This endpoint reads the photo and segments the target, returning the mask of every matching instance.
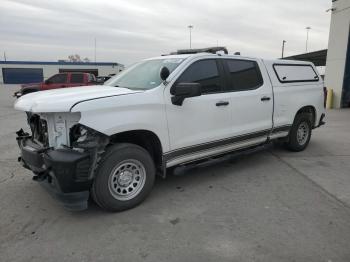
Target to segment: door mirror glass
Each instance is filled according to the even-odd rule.
[[[170,72],[168,68],[164,66],[163,66],[160,71],[160,78],[164,81],[167,79],[170,74]]]
[[[187,98],[199,96],[202,94],[201,89],[201,84],[199,83],[185,82],[181,82],[176,84],[171,88],[170,92],[173,96],[171,99],[173,104],[176,105],[181,106],[186,97]]]

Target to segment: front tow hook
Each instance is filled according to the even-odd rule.
[[[32,179],[35,181],[40,182],[45,180],[49,177],[49,173],[51,169],[52,168],[49,168],[43,172],[39,173],[35,173],[35,174]]]
[[[31,178],[35,181],[40,182],[45,180],[48,176],[48,174],[46,173],[41,173],[43,174],[38,174],[32,177],[34,178]]]

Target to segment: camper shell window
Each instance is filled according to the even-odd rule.
[[[274,63],[273,68],[279,81],[282,83],[304,82],[315,82],[319,81],[319,77],[318,75],[312,66],[313,65],[305,64],[275,64]]]

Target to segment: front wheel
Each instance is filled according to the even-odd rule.
[[[303,151],[308,145],[311,137],[312,131],[312,127],[310,115],[305,113],[302,113],[297,115],[295,119],[289,134],[289,140],[286,144],[287,148],[292,151],[296,152]]]
[[[155,178],[155,168],[153,160],[147,151],[143,148],[133,144],[126,144],[117,144],[109,148],[102,159],[99,165],[92,189],[92,196],[96,203],[103,208],[109,211],[121,211],[132,208],[141,203],[147,196],[150,192],[153,186]]]

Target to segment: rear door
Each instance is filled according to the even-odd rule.
[[[261,62],[257,60],[235,59],[222,59],[228,80],[228,84],[225,90],[231,93],[232,126],[233,130],[232,132],[234,136],[240,136],[248,141],[260,141],[266,139],[272,129],[273,99],[272,87],[266,71]]]
[[[88,81],[84,79],[86,75],[82,73],[71,73],[70,76],[70,82],[69,80],[70,84],[69,85],[70,87],[81,86],[85,85],[84,83]]]

